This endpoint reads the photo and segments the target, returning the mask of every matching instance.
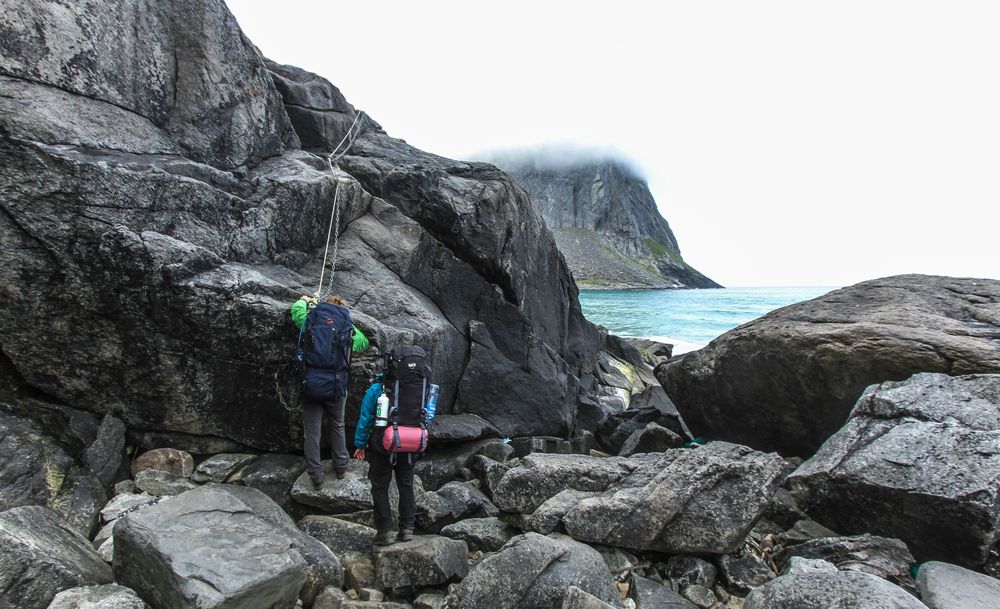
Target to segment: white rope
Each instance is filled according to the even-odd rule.
[[[350,150],[356,138],[362,130],[363,124],[359,127],[359,121],[365,113],[362,111],[358,111],[352,124],[342,139],[334,149],[329,154],[326,159],[332,171],[335,164],[341,158]],[[346,142],[348,142],[343,151],[340,151],[341,146]],[[355,127],[359,128],[355,132]]]
[[[337,218],[338,230],[338,238],[339,236],[339,208],[338,204],[340,180],[336,180],[334,201],[327,233],[326,246],[324,252],[320,278],[316,293],[317,298],[321,298],[321,292],[323,285],[323,280],[325,273],[330,243],[331,234],[333,229],[335,218]],[[334,264],[335,265],[336,250],[335,248]]]

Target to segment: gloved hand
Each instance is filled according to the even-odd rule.
[[[369,344],[369,340],[359,328],[356,325],[352,327],[354,331],[353,336],[353,340],[352,351],[356,353],[367,350]]]

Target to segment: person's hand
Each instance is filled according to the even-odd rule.
[[[307,295],[303,295],[299,298],[302,300],[306,301],[307,303],[311,303],[313,298]]]
[[[364,460],[366,456],[366,453],[364,449],[357,449],[354,453],[353,457],[360,460]]]

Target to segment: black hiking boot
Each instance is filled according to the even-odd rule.
[[[335,475],[338,480],[345,478],[347,473],[347,468],[343,468],[345,469],[335,469],[334,472]]]
[[[401,528],[395,541],[402,542],[409,541],[414,538],[413,529],[411,528]]]
[[[373,541],[373,544],[377,546],[386,546],[392,544],[395,540],[395,535],[393,531],[381,531],[383,532],[378,532]]]
[[[314,487],[318,490],[322,485],[326,475],[322,472],[317,474],[309,474],[309,477]]]

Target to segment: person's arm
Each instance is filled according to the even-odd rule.
[[[364,334],[356,325],[352,325],[353,333],[353,340],[352,351],[355,353],[365,351],[369,345],[369,340]]]
[[[362,402],[359,420],[356,429],[354,437],[354,444],[357,450],[364,450],[368,444],[374,423],[377,398],[381,395],[382,386],[380,382],[376,382],[370,386],[365,395]]]
[[[291,308],[291,317],[293,322],[297,328],[301,328],[308,314],[308,306],[312,299],[307,296],[303,296],[294,302]]]

